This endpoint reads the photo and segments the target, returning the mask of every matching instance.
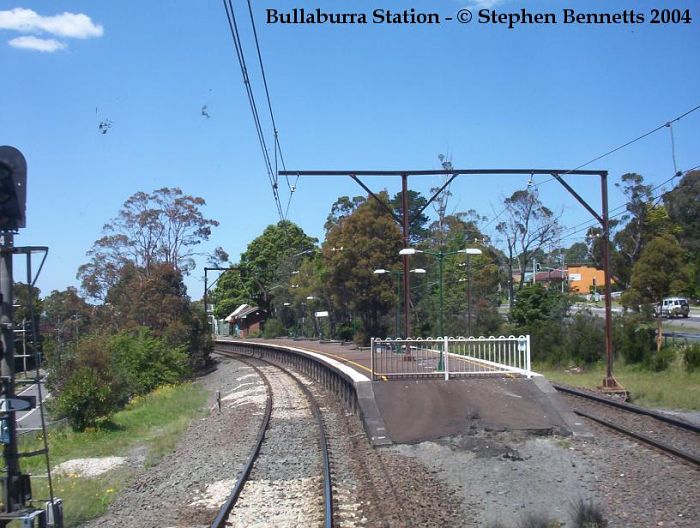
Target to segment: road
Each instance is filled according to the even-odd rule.
[[[676,332],[700,333],[700,310],[692,308],[688,318],[663,319],[663,325],[666,330]],[[605,309],[601,307],[581,304],[576,304],[571,307],[572,312],[581,311],[587,309],[597,316],[604,317],[605,313]],[[617,307],[612,308],[613,313],[622,313],[622,309]]]
[[[17,412],[16,417],[18,430],[20,433],[24,429],[32,429],[41,427],[41,421],[39,408],[38,407],[30,410]],[[39,390],[36,383],[31,385],[23,387],[18,391],[17,395],[28,396],[34,396],[38,403],[39,399],[38,394]],[[44,401],[48,398],[49,394],[46,390],[43,382],[45,377],[41,379],[41,391]]]

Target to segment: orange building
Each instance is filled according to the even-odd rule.
[[[592,292],[594,285],[599,293],[603,291],[605,280],[604,271],[588,266],[570,266],[568,269],[568,278],[570,291],[583,294],[587,294]]]

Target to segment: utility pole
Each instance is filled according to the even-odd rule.
[[[513,310],[514,306],[514,295],[513,272],[513,247],[508,239],[508,249],[509,253],[508,258],[508,265],[507,269],[508,275],[508,280],[507,284],[508,288],[509,314]]]
[[[0,441],[3,445],[3,456],[5,464],[5,475],[1,479],[3,487],[3,510],[0,516],[0,526],[7,526],[12,518],[17,518],[17,513],[26,508],[31,498],[31,489],[29,475],[20,472],[17,438],[16,413],[22,402],[15,398],[15,365],[13,315],[13,269],[14,233],[25,226],[26,172],[26,162],[22,154],[14,147],[0,147],[0,344],[2,348],[2,356],[0,360],[0,370],[2,390],[2,401],[0,405]],[[28,287],[31,295],[31,283]]]
[[[26,162],[21,152],[13,147],[1,146],[0,151],[0,345],[2,349],[0,359],[0,383],[2,391],[0,399],[0,442],[3,446],[4,474],[0,479],[2,486],[2,510],[0,514],[0,527],[5,527],[14,521],[21,520],[23,526],[34,526],[35,519],[41,527],[62,528],[62,502],[53,496],[44,417],[41,407],[40,412],[44,442],[44,448],[37,451],[18,453],[16,412],[30,408],[35,404],[29,397],[15,395],[15,359],[13,317],[13,254],[27,254],[27,277],[28,303],[30,308],[33,350],[36,350],[36,328],[32,305],[32,281],[31,257],[32,251],[43,251],[45,256],[48,248],[14,246],[14,234],[26,226],[25,210],[26,200]],[[44,510],[33,508],[30,475],[22,473],[19,462],[20,457],[29,457],[45,455],[50,498]],[[36,382],[39,404],[41,406],[41,383],[39,377],[39,365],[37,361],[36,366]],[[22,331],[26,334],[26,328],[24,324]]]
[[[224,272],[237,269],[234,267],[229,267],[225,268],[221,267],[204,267],[204,291],[203,295],[204,309],[207,324],[210,328],[210,334],[213,335],[217,333],[218,329],[216,323],[212,325],[210,318],[209,308],[208,304],[209,300],[208,293],[210,289],[214,287],[223,274],[220,274],[210,286],[208,283],[208,271],[217,271]]]
[[[13,313],[13,294],[12,290],[13,274],[12,260],[13,256],[14,236],[11,232],[6,232],[0,235],[0,341],[2,347],[2,358],[0,362],[0,371],[2,378],[3,395],[6,402],[11,402],[15,396],[15,386]],[[20,472],[16,433],[15,412],[4,409],[7,413],[2,422],[1,440],[3,444],[3,455],[6,467],[6,475],[4,479],[3,495],[4,511],[9,514],[24,506],[23,489],[28,478]],[[6,526],[6,522],[2,520],[2,526]]]
[[[411,334],[410,323],[410,289],[409,266],[408,256],[404,255],[402,260],[403,268],[404,304],[404,338],[409,339]],[[402,174],[402,220],[403,248],[409,247],[409,228],[408,191],[407,174]]]
[[[467,300],[468,332],[468,336],[472,336],[472,299],[471,292],[472,294],[471,283],[471,260],[470,255],[467,255]]]

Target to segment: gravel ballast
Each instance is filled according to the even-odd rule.
[[[505,432],[473,431],[468,435],[415,444],[372,449],[358,417],[342,406],[334,396],[309,379],[304,380],[320,404],[326,426],[332,467],[336,526],[515,527],[531,512],[561,521],[567,528],[575,526],[571,517],[573,505],[581,500],[601,507],[611,527],[700,527],[697,500],[700,495],[700,470],[589,424],[595,438],[528,436]],[[163,458],[157,466],[141,469],[134,482],[121,493],[103,517],[87,524],[94,527],[209,526],[244,462],[257,432],[265,402],[265,387],[253,369],[236,360],[221,358],[216,371],[201,379],[211,394],[209,415],[192,423],[173,453]],[[299,519],[265,517],[257,507],[252,507],[239,525],[299,526]],[[297,493],[290,487],[286,493],[292,501],[298,499],[298,510],[306,515],[304,527],[319,526],[318,503],[304,499],[306,492]],[[305,489],[319,485],[316,468],[310,467],[306,479],[287,477]],[[304,403],[289,404],[289,422],[304,417]],[[265,477],[248,490],[262,495]],[[222,413],[216,412],[216,390],[222,391]],[[316,443],[315,433],[309,425],[309,443]]]
[[[173,453],[166,456],[154,467],[140,469],[136,478],[115,500],[104,516],[85,525],[92,527],[120,527],[131,528],[179,526],[209,526],[215,516],[220,504],[231,491],[222,481],[228,480],[231,484],[247,457],[249,448],[257,434],[266,396],[265,386],[251,367],[237,361],[221,358],[216,370],[200,380],[210,395],[208,400],[209,412],[207,416],[192,422]],[[216,400],[217,390],[221,393],[221,412],[219,412]]]

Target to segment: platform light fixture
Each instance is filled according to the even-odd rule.
[[[407,256],[414,255],[418,253],[424,253],[432,256],[438,259],[439,263],[439,331],[440,337],[444,337],[444,306],[443,283],[443,262],[445,257],[462,253],[469,256],[483,253],[479,248],[467,248],[450,252],[441,251],[436,253],[434,252],[407,247],[400,250],[399,253],[400,256]],[[443,355],[441,350],[437,370],[443,370],[444,366],[443,359]]]
[[[395,332],[397,339],[399,336],[399,322],[400,300],[400,281],[397,280],[397,303],[395,325]],[[389,274],[393,274],[397,276],[401,276],[403,272],[399,271],[394,271],[381,268],[373,270],[373,274],[378,275]],[[422,268],[416,268],[411,270],[410,268],[409,273],[420,274],[425,274],[426,270]]]

